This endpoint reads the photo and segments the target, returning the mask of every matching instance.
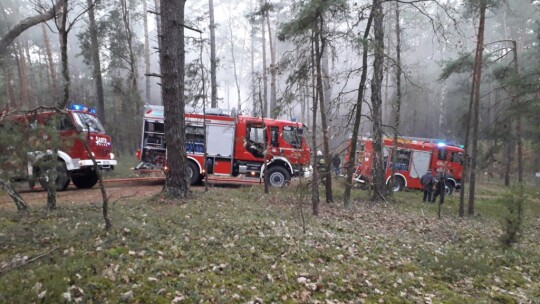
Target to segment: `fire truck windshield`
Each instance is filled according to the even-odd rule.
[[[91,132],[95,132],[104,134],[106,132],[105,131],[102,125],[96,116],[90,114],[78,112],[73,112],[73,115],[78,128],[82,131],[86,132],[90,131]]]

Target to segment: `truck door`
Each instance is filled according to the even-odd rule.
[[[426,173],[429,169],[430,162],[431,158],[431,152],[422,151],[418,151],[414,150],[412,154],[412,160],[410,174],[411,178],[419,178]]]
[[[213,124],[207,126],[207,137],[206,141],[207,147],[207,161],[208,173],[212,173],[218,175],[230,175],[232,171],[232,166],[235,130],[233,124]]]

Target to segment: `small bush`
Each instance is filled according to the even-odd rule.
[[[523,185],[518,186],[513,188],[502,197],[502,203],[507,207],[507,212],[503,218],[503,234],[500,239],[501,242],[504,247],[510,247],[519,240],[521,234],[524,216],[524,206],[526,198],[524,192]]]

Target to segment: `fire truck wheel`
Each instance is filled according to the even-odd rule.
[[[64,191],[68,186],[70,182],[70,178],[66,167],[64,161],[57,161],[57,177],[55,182],[56,190],[59,191]],[[47,168],[39,167],[35,169],[37,174],[39,183],[43,189],[48,190],[49,187],[47,175]]]
[[[191,161],[188,162],[187,171],[189,172],[187,172],[190,179],[190,184],[193,185],[197,184],[200,180],[200,173],[198,167]]]
[[[282,187],[288,184],[290,180],[290,174],[285,168],[277,166],[276,166],[269,168],[267,172],[269,185],[273,187]]]
[[[98,179],[98,177],[95,171],[91,170],[86,170],[81,174],[73,175],[72,178],[73,183],[77,188],[86,189],[91,188],[97,183]]]
[[[395,182],[394,180],[393,184],[391,180],[388,181],[389,185],[393,185],[391,187],[391,189],[393,192],[398,192],[403,190],[404,186],[404,182],[402,178],[398,176],[396,177],[395,178]]]

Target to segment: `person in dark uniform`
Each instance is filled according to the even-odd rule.
[[[432,191],[433,187],[435,181],[431,171],[428,170],[427,173],[422,176],[420,181],[423,186],[423,202],[430,202],[431,200]]]

